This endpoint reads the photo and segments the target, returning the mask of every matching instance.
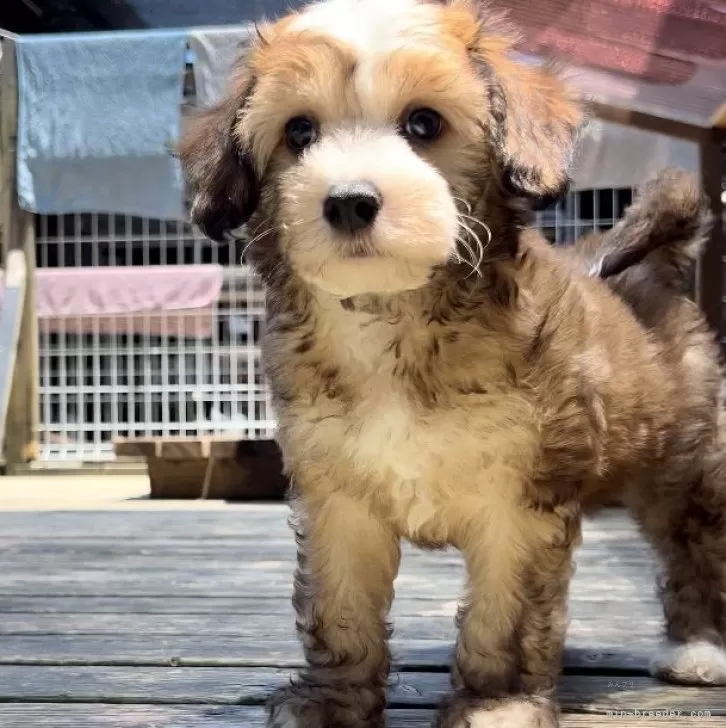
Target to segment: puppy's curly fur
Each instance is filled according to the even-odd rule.
[[[228,98],[193,121],[179,150],[194,199],[193,218],[214,238],[248,220],[254,236],[248,253],[269,290],[265,358],[279,423],[279,439],[292,483],[300,552],[294,600],[308,668],[270,703],[271,728],[355,728],[382,726],[389,658],[387,617],[403,538],[427,548],[454,545],[465,555],[469,578],[458,621],[453,694],[441,705],[439,728],[550,728],[558,724],[554,692],[564,641],[566,597],[582,514],[616,495],[625,500],[664,560],[663,598],[670,650],[653,662],[656,675],[681,682],[726,683],[724,664],[726,557],[723,393],[716,346],[699,310],[686,296],[684,284],[708,223],[704,202],[691,178],[668,171],[646,191],[619,226],[568,251],[553,249],[526,226],[525,209],[562,191],[582,112],[553,68],[516,63],[501,22],[459,1],[429,3],[410,0],[328,0],[263,28],[238,68]],[[379,206],[363,231],[344,233],[324,209],[332,190],[351,183],[375,189]]]

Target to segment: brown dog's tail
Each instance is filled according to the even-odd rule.
[[[589,275],[603,279],[611,278],[637,265],[646,265],[664,284],[675,285],[687,283],[694,263],[706,241],[712,222],[708,201],[695,176],[683,170],[668,168],[643,187],[639,196],[620,221],[610,230],[598,235],[589,236],[575,243],[573,252],[581,265],[585,265]]]

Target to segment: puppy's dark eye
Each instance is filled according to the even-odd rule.
[[[286,145],[294,152],[299,153],[316,141],[318,133],[317,127],[314,121],[305,116],[298,116],[292,118],[286,123],[284,132]]]
[[[419,108],[410,112],[404,121],[403,128],[405,135],[412,139],[423,141],[430,141],[434,140],[440,136],[443,130],[443,120],[440,114],[432,109],[426,108]]]

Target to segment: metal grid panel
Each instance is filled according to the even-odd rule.
[[[204,239],[183,223],[103,215],[73,215],[37,218],[37,253],[40,266],[158,265],[218,263],[226,266],[221,298],[211,312],[190,313],[162,312],[142,316],[78,317],[39,322],[40,390],[41,421],[39,436],[42,460],[96,461],[113,459],[112,442],[114,437],[185,436],[234,432],[247,439],[272,438],[274,431],[274,418],[261,367],[259,343],[264,314],[264,295],[258,280],[246,265],[231,265],[241,257],[240,242],[219,245]]]
[[[115,437],[189,436],[233,432],[247,439],[272,438],[275,424],[269,394],[263,379],[259,347],[265,300],[261,286],[247,266],[238,265],[243,243],[213,244],[185,223],[96,214],[37,217],[37,258],[40,267],[185,265],[207,263],[224,264],[226,273],[222,296],[211,315],[211,332],[208,314],[148,314],[140,325],[137,317],[120,316],[102,321],[91,317],[40,322],[40,458],[46,461],[100,461],[113,459],[112,442]],[[610,228],[633,198],[630,190],[597,190],[570,194],[555,206],[538,214],[537,225],[554,244],[567,244],[586,232]]]
[[[570,193],[548,209],[537,213],[536,225],[551,242],[557,245],[567,245],[586,234],[609,229],[621,218],[632,201],[635,193],[634,188],[609,189],[585,190]]]

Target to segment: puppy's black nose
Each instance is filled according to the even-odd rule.
[[[347,233],[355,233],[372,225],[382,205],[382,198],[380,193],[373,184],[366,182],[358,182],[332,186],[323,204],[323,216],[334,229]]]

